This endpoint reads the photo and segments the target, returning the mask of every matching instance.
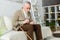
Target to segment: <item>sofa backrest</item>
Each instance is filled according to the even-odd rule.
[[[50,28],[48,27],[41,27],[42,33],[42,35],[43,39],[49,37],[53,36],[52,35],[52,32]]]
[[[0,16],[0,36],[1,36],[6,33],[12,30],[12,23],[10,18],[6,16]]]
[[[4,19],[3,17],[0,17],[0,36],[2,36],[6,31],[7,33],[7,29],[5,24]]]
[[[4,21],[6,26],[8,30],[12,30],[12,22],[11,18],[10,18],[6,16],[4,16]]]

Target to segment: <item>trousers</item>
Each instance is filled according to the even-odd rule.
[[[34,40],[33,34],[33,30],[35,32],[36,36],[36,40],[41,40],[42,39],[42,35],[41,28],[40,24],[32,24],[34,25],[28,24],[29,25],[26,24],[22,26],[22,29],[27,32],[27,33],[32,39],[33,40]],[[18,31],[23,31],[20,29],[18,29]],[[29,40],[30,40],[28,37],[26,38]]]

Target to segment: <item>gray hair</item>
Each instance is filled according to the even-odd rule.
[[[26,1],[22,4],[25,5],[26,3],[30,5],[32,4],[28,1]]]

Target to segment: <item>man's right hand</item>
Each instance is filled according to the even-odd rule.
[[[25,19],[23,22],[23,24],[27,24],[26,23],[28,24],[29,23],[29,19]]]

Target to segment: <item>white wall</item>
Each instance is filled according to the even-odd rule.
[[[9,16],[9,17],[13,16],[13,15],[15,11],[20,9],[22,6],[22,4],[20,3],[18,3],[6,0],[0,0],[0,16]],[[40,19],[42,23],[43,21],[43,13],[42,4],[42,0],[38,0],[38,4],[40,6],[38,6],[40,15]],[[23,0],[25,1],[27,0]]]
[[[22,7],[21,3],[12,2],[7,0],[0,0],[0,16],[7,16],[11,17],[13,15],[15,11],[20,9]]]

